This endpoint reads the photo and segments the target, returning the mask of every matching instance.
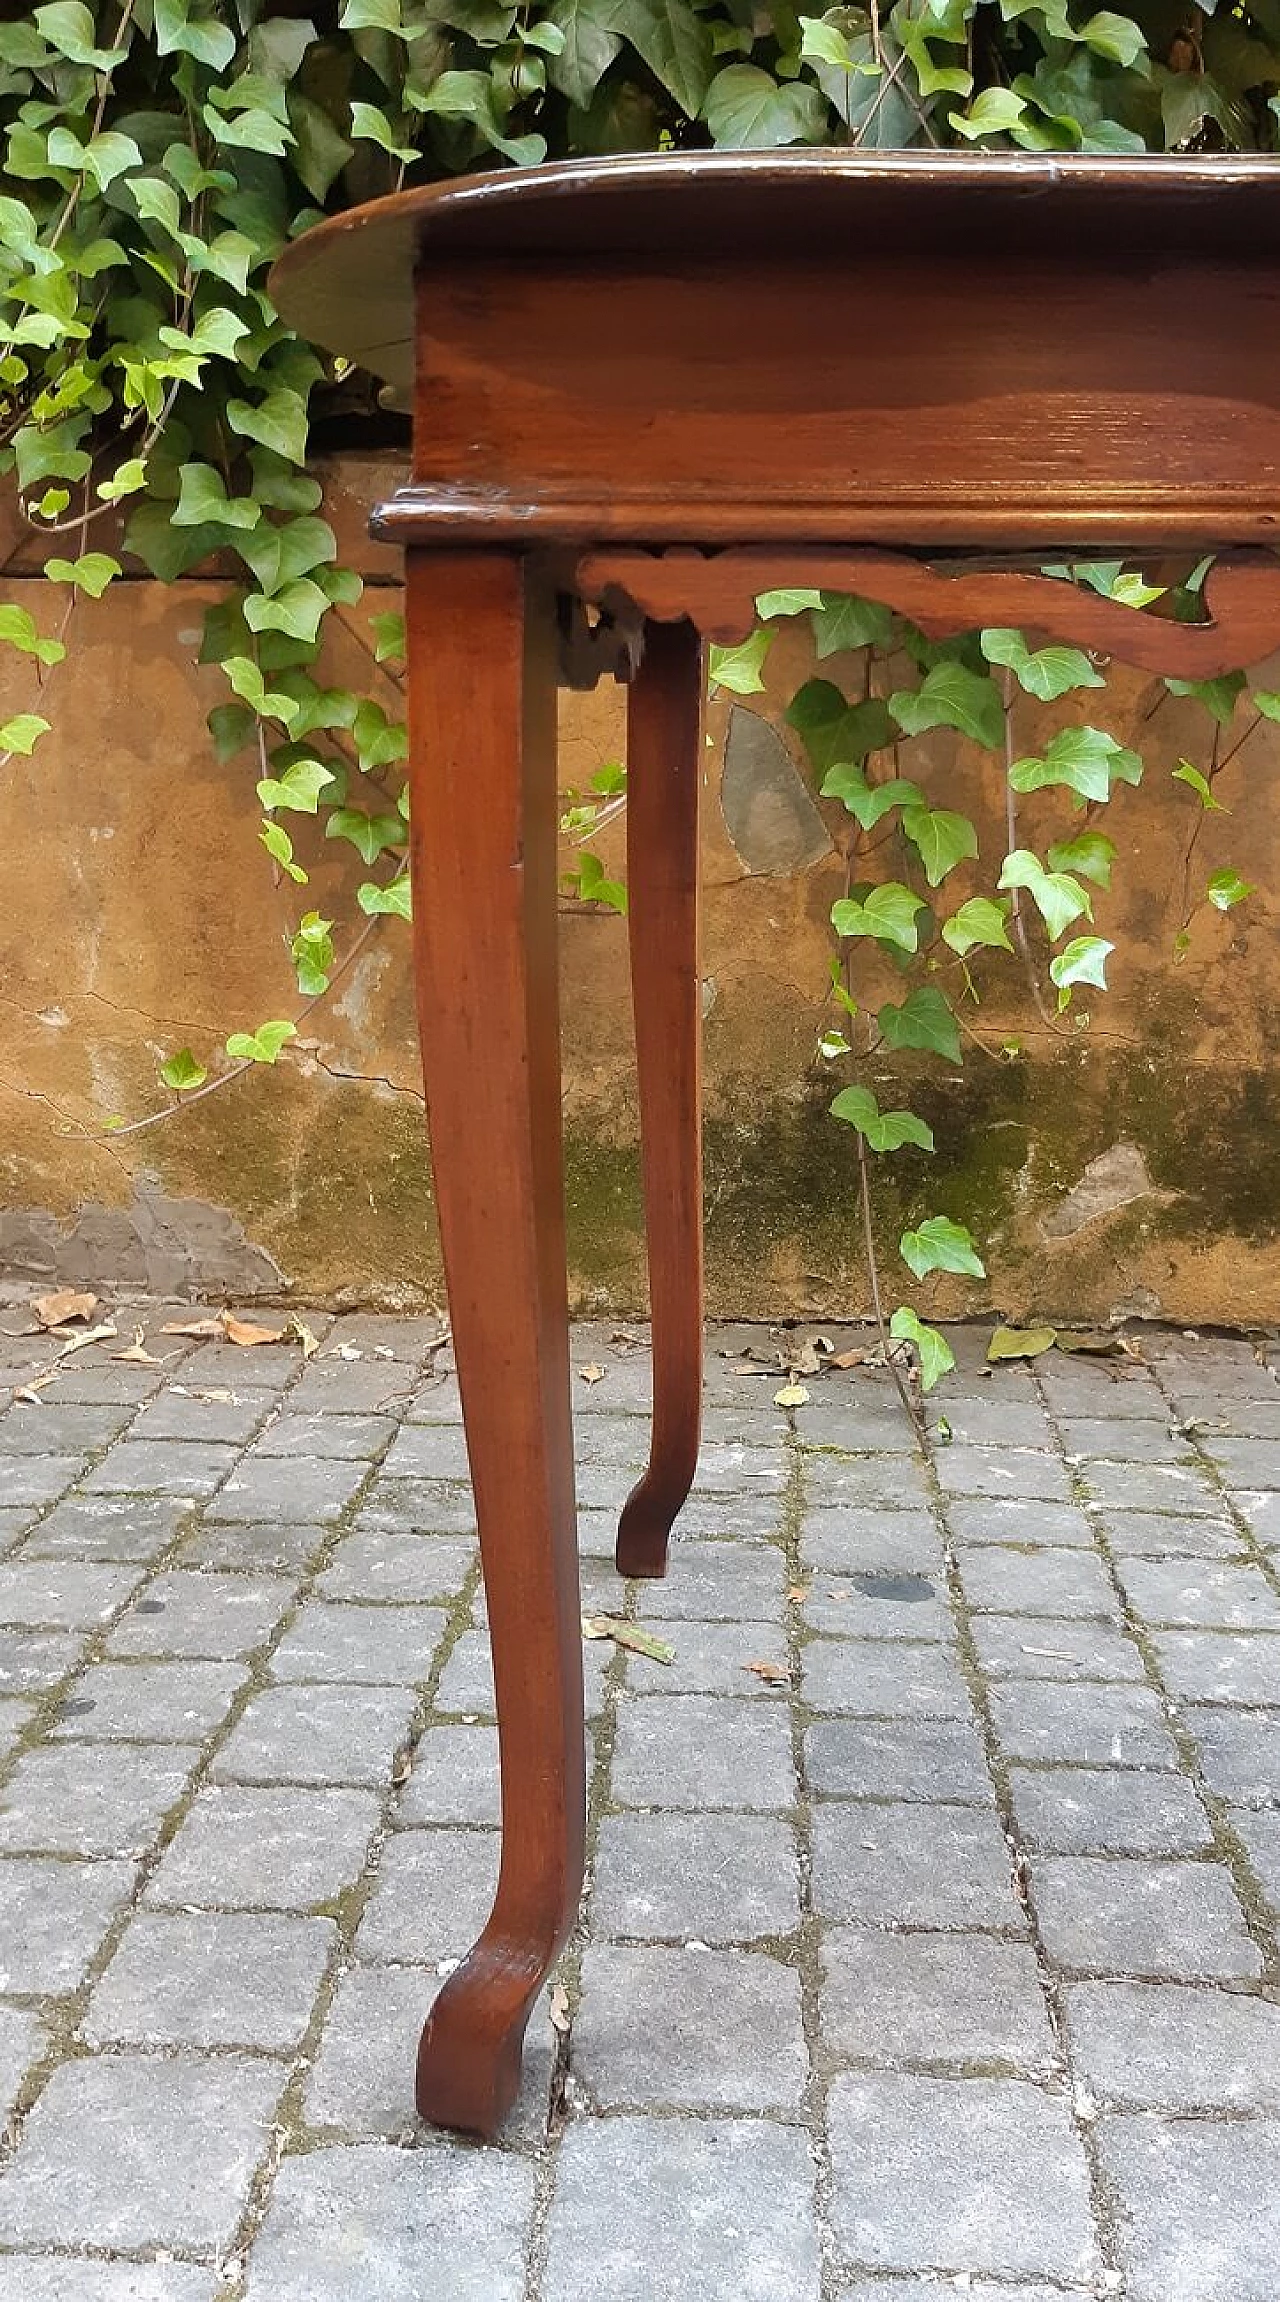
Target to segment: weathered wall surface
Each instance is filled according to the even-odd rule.
[[[148,1127],[134,1124],[165,1106],[156,1059],[186,1043],[209,1060],[230,1031],[299,1012],[287,940],[305,903],[350,921],[360,869],[352,851],[291,820],[312,887],[271,889],[249,763],[216,764],[203,721],[221,675],[195,666],[201,608],[216,586],[133,581],[77,608],[69,657],[48,691],[54,734],[0,779],[0,1274],[361,1301],[404,1301],[439,1293],[404,926],[383,920],[331,994],[305,1017],[295,1051]],[[984,998],[963,1074],[898,1059],[875,1082],[882,1101],[904,1085],[937,1130],[938,1156],[904,1155],[876,1168],[877,1226],[891,1255],[903,1222],[941,1211],[967,1219],[987,1249],[989,1289],[945,1283],[915,1298],[943,1315],[985,1307],[1085,1321],[1124,1311],[1204,1323],[1280,1317],[1280,1115],[1274,889],[1280,820],[1270,802],[1280,731],[1265,725],[1246,740],[1219,786],[1232,812],[1203,820],[1190,882],[1230,862],[1262,890],[1235,914],[1199,913],[1187,957],[1173,964],[1195,803],[1169,776],[1181,756],[1207,763],[1208,717],[1144,676],[1120,673],[1103,722],[1145,753],[1147,781],[1112,804],[1116,895],[1097,899],[1099,929],[1116,943],[1110,997],[1094,997],[1088,1027],[1043,1028],[1007,958],[977,967]],[[816,1058],[831,946],[828,912],[844,876],[831,842],[844,813],[805,798],[794,737],[774,733],[789,694],[810,669],[798,630],[774,644],[768,697],[711,705],[704,850],[710,1294],[715,1310],[742,1315],[848,1316],[867,1307],[852,1134],[827,1118],[833,1075]],[[634,1311],[644,1297],[624,922],[571,910],[563,920],[567,1156],[572,1277],[579,1305]],[[998,777],[964,745],[942,735],[913,745],[910,768],[939,804],[962,788],[990,864],[1005,840]],[[563,784],[581,784],[623,745],[620,699],[610,688],[563,701]],[[385,475],[353,466],[334,485],[334,514],[348,544]],[[382,592],[345,614],[332,670],[351,684],[370,675],[361,633]],[[1026,805],[1023,835],[1037,845],[1067,823],[1061,795]],[[30,577],[3,586],[51,623]],[[375,583],[394,580],[394,561],[362,552]],[[621,830],[611,829],[601,852],[621,862]],[[865,977],[872,1007],[895,988]],[[1035,748],[1031,706],[1019,748]]]

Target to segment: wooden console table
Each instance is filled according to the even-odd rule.
[[[652,1303],[654,1404],[650,1465],[622,1512],[617,1557],[623,1574],[662,1575],[670,1526],[693,1481],[698,1446],[701,1333],[697,830],[705,640],[744,637],[758,591],[790,583],[856,592],[903,610],[935,637],[987,623],[1032,627],[1167,674],[1204,678],[1256,659],[1280,639],[1280,330],[1280,162],[1248,159],[1070,158],[809,152],[648,156],[477,177],[390,198],[323,224],[279,259],[276,298],[298,332],[378,374],[414,413],[413,483],[375,513],[375,532],[407,546],[413,949],[436,1193],[488,1600],[502,1765],[503,1847],[497,1898],[483,1935],[435,2000],[418,2053],[418,2104],[425,2119],[490,2135],[514,2099],[527,2017],[576,1913],[584,1853],[584,1729],[565,1284],[556,964],[556,681],[628,680],[630,930]],[[1033,571],[1035,562],[1098,553],[1217,552],[1202,626],[1162,622]]]

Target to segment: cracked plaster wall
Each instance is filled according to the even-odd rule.
[[[153,1127],[136,1125],[166,1104],[156,1061],[185,1043],[209,1060],[229,1031],[299,1010],[286,944],[303,907],[351,920],[358,866],[301,817],[291,823],[312,886],[273,888],[259,842],[252,762],[216,763],[203,720],[221,679],[196,663],[201,611],[217,584],[128,582],[77,608],[68,660],[48,692],[53,735],[0,779],[0,1277],[52,1276],[196,1292],[409,1303],[439,1295],[404,928],[383,921],[275,1071],[256,1070]],[[983,1307],[1085,1320],[1130,1311],[1205,1323],[1280,1317],[1280,1120],[1274,896],[1279,828],[1265,795],[1280,756],[1280,729],[1252,736],[1220,787],[1236,813],[1204,820],[1194,874],[1234,863],[1263,891],[1236,914],[1199,916],[1186,960],[1171,963],[1191,805],[1169,769],[1206,753],[1208,719],[1140,674],[1120,673],[1104,722],[1145,752],[1148,781],[1113,807],[1116,896],[1098,898],[1098,928],[1116,943],[1112,993],[1054,1037],[1037,1021],[1010,961],[977,968],[985,999],[975,1025],[992,1049],[1015,1037],[1026,1051],[1015,1060],[971,1049],[963,1074],[899,1059],[873,1080],[881,1097],[909,1092],[936,1127],[939,1151],[877,1166],[877,1223],[890,1258],[904,1223],[941,1210],[971,1221],[988,1254],[988,1290],[941,1282],[915,1298],[942,1315]],[[788,694],[812,670],[798,626],[774,643],[767,697],[712,701],[704,835],[708,1237],[711,1305],[726,1314],[833,1316],[867,1308],[850,1135],[825,1117],[833,1080],[812,1056],[824,1009],[841,810],[812,799],[797,776],[798,746],[779,726]],[[624,922],[570,910],[562,921],[570,1258],[578,1305],[634,1311],[644,1296]],[[330,515],[371,586],[334,644],[331,676],[355,685],[370,675],[362,631],[394,580],[395,559],[362,539],[363,506],[391,476],[354,458],[331,474]],[[998,779],[965,745],[941,733],[913,745],[911,770],[936,798],[974,813],[986,862],[1003,852]],[[619,695],[562,698],[562,785],[581,784],[623,745]],[[1025,842],[1040,845],[1065,818],[1042,800],[1026,803]],[[33,573],[0,586],[51,622]],[[870,1008],[902,990],[890,969],[864,984]],[[600,844],[607,864],[622,866],[620,824]],[[1018,742],[1034,749],[1037,717],[1029,706]]]

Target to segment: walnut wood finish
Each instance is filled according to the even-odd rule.
[[[408,572],[414,946],[420,1030],[438,1212],[486,1588],[502,1763],[503,1852],[496,1902],[480,1941],[439,1993],[420,2041],[417,2105],[427,2120],[491,2134],[516,2096],[526,2019],[575,1914],[582,1876],[585,1799],[583,1701],[563,1221],[556,925],[555,686],[551,600],[530,583],[524,561],[508,555],[411,554]]]
[[[655,1348],[655,1416],[649,1468],[622,1515],[618,1557],[625,1570],[657,1574],[696,1460],[700,1373],[696,849],[700,636],[741,637],[757,590],[794,582],[864,592],[939,634],[983,623],[1030,625],[1156,670],[1200,678],[1258,657],[1280,638],[1276,564],[1258,548],[1280,539],[1280,169],[1274,161],[822,152],[650,156],[509,172],[404,194],[325,223],[282,255],[272,282],[281,311],[305,336],[367,366],[414,408],[414,480],[374,521],[410,548],[409,630],[415,966],[436,1187],[489,1604],[502,1757],[503,1843],[498,1898],[480,1941],[437,1998],[419,2052],[418,2103],[425,2118],[489,2135],[514,2097],[527,2015],[572,1918],[583,1862],[583,1717],[565,1310],[555,954],[553,646],[575,683],[632,672],[642,618],[649,622],[630,712],[632,940]],[[1202,548],[1249,553],[1209,577],[1205,626],[1176,626],[1024,571],[991,572],[978,555],[1172,554]]]
[[[623,1506],[615,1556],[619,1574],[637,1577],[664,1576],[670,1529],[694,1482],[700,1434],[702,1373],[701,985],[698,963],[699,856],[698,836],[705,670],[702,643],[691,622],[672,622],[647,628],[641,664],[629,692],[627,733],[629,930],[652,1327],[653,1425],[648,1467]]]

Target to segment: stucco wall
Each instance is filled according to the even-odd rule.
[[[0,1275],[88,1277],[175,1288],[383,1302],[436,1295],[438,1278],[403,925],[384,921],[289,1057],[140,1132],[105,1131],[162,1107],[156,1057],[186,1043],[208,1059],[230,1031],[298,1010],[287,937],[305,902],[350,920],[359,865],[293,818],[312,888],[271,890],[249,763],[216,764],[203,715],[224,692],[217,672],[195,667],[201,608],[217,586],[133,581],[77,607],[69,659],[48,692],[53,735],[0,778]],[[988,1250],[990,1290],[946,1284],[917,1298],[942,1314],[984,1307],[1094,1320],[1121,1310],[1197,1323],[1280,1317],[1280,1147],[1274,922],[1277,728],[1251,735],[1219,786],[1232,813],[1204,821],[1193,878],[1231,862],[1263,891],[1233,915],[1199,914],[1186,959],[1172,961],[1194,802],[1169,774],[1183,754],[1204,764],[1211,727],[1202,710],[1143,676],[1118,673],[1104,723],[1144,751],[1148,778],[1111,807],[1117,894],[1098,898],[1099,929],[1116,943],[1111,996],[1093,998],[1089,1027],[1044,1031],[1006,959],[976,969],[987,996],[974,1024],[994,1049],[1017,1037],[1022,1055],[970,1053],[963,1073],[896,1063],[938,1135],[938,1155],[885,1160],[877,1171],[877,1221],[890,1251],[904,1220],[943,1210],[968,1219]],[[704,851],[710,1296],[715,1310],[743,1315],[848,1316],[867,1307],[851,1135],[826,1117],[832,1075],[814,1060],[841,868],[825,839],[843,811],[810,811],[791,769],[799,744],[761,731],[811,667],[798,628],[774,644],[768,697],[711,704]],[[616,916],[567,914],[562,922],[571,1272],[579,1305],[635,1311],[644,1295],[624,925]],[[392,475],[354,460],[333,478],[330,512],[372,585],[334,649],[333,676],[355,684],[370,672],[358,635],[395,580],[395,560],[359,543],[361,507]],[[999,778],[964,745],[940,734],[913,745],[911,770],[940,804],[962,789],[988,862],[1004,851]],[[579,783],[623,747],[620,695],[609,687],[563,701],[563,784]],[[1028,845],[1068,820],[1053,796],[1024,806]],[[10,576],[0,590],[52,621],[34,575]],[[1019,747],[1034,749],[1037,722],[1029,705]],[[720,792],[728,750],[730,839]],[[872,1006],[895,988],[866,981]]]

